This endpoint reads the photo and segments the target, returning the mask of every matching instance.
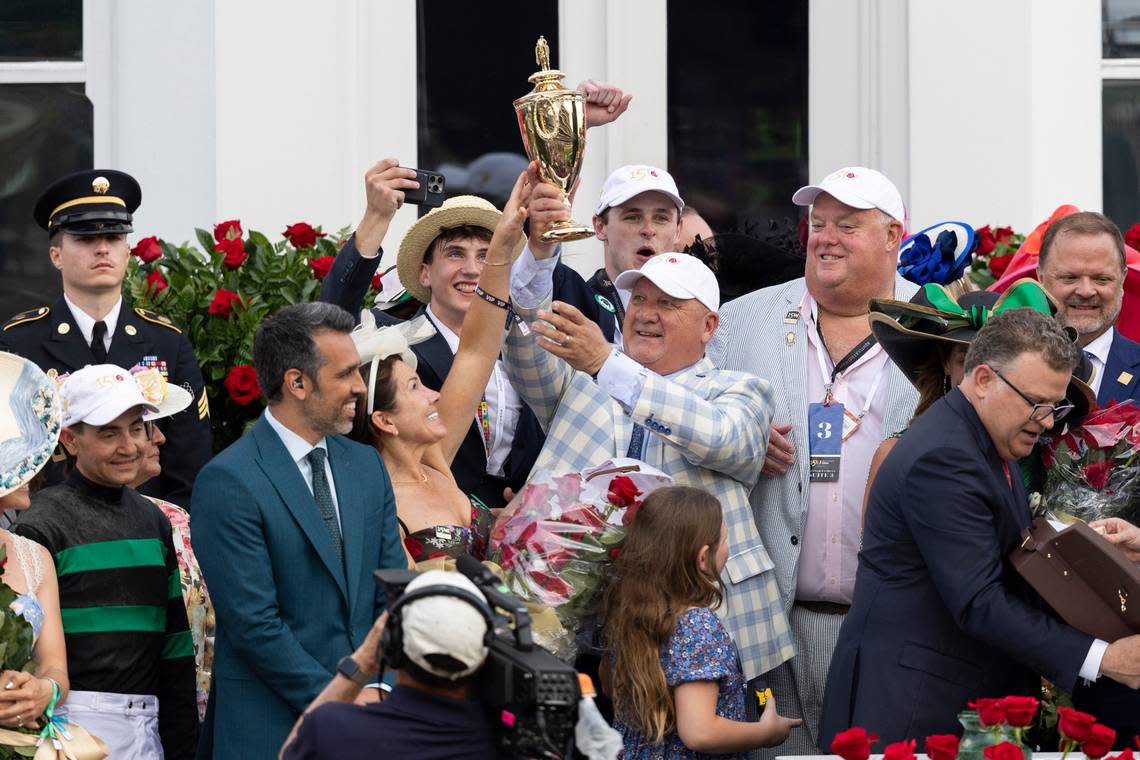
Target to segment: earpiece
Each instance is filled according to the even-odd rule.
[[[299,389],[303,388],[303,382],[299,379],[295,379],[292,383],[292,387],[295,389]]]

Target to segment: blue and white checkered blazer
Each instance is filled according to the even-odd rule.
[[[808,402],[806,396],[808,363],[806,327],[802,319],[785,322],[785,315],[797,310],[806,290],[804,278],[762,289],[733,300],[721,309],[721,322],[709,346],[709,354],[718,365],[733,370],[751,372],[770,378],[775,385],[775,422],[793,425],[791,437],[798,450],[794,465],[782,477],[762,478],[750,494],[760,535],[776,563],[776,573],[786,609],[790,609],[794,599],[802,533],[806,520],[809,480],[809,457],[805,455]],[[898,367],[891,362],[885,390],[884,437],[902,430],[908,425],[917,401],[917,392]],[[908,300],[918,289],[913,283],[896,276],[895,299]]]
[[[703,488],[720,499],[727,527],[730,555],[723,576],[727,591],[725,603],[719,612],[738,647],[746,678],[753,678],[792,658],[794,649],[771,560],[758,534],[747,495],[759,478],[773,408],[769,382],[745,373],[721,371],[706,357],[669,380],[650,372],[634,408],[628,412],[584,374],[537,346],[535,333],[525,336],[513,325],[504,348],[504,361],[510,381],[536,415],[547,436],[534,468],[556,472],[576,471],[610,458],[626,456],[634,421],[646,428],[646,434],[657,435],[662,445],[648,447],[649,464],[671,475],[677,483]],[[534,309],[515,308],[527,323],[534,319]],[[549,300],[539,308],[549,309]]]

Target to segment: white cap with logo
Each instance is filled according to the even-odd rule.
[[[159,406],[146,400],[134,376],[127,370],[115,365],[103,364],[87,366],[70,374],[58,391],[64,401],[65,409],[62,425],[66,428],[81,422],[95,426],[106,425],[134,407],[141,407],[142,413],[151,415],[160,413]]]
[[[820,183],[802,187],[794,193],[792,200],[796,205],[808,206],[814,203],[818,195],[825,192],[847,206],[858,209],[877,208],[906,226],[906,209],[898,189],[886,176],[875,170],[859,166],[842,168],[830,174]]]
[[[675,182],[667,171],[656,167],[645,165],[627,165],[619,168],[610,174],[605,182],[594,214],[601,214],[608,208],[619,205],[644,192],[659,192],[667,195],[680,211],[685,206]]]
[[[720,302],[720,289],[715,275],[707,266],[694,256],[675,252],[668,252],[655,255],[646,261],[640,269],[623,271],[615,280],[616,287],[630,291],[639,279],[644,277],[670,296],[680,299],[696,299],[712,311],[718,313]]]
[[[403,649],[406,656],[417,665],[433,675],[452,680],[470,675],[479,669],[487,656],[488,648],[484,643],[487,631],[486,619],[471,603],[457,597],[445,595],[431,595],[410,601],[401,611]],[[476,598],[485,601],[483,595],[471,580],[457,572],[431,570],[420,574],[405,587],[406,594],[428,586],[443,585],[461,589]]]

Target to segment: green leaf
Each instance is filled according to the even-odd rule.
[[[200,228],[196,228],[195,233],[200,246],[207,251],[213,251],[215,243],[212,233],[206,230]]]

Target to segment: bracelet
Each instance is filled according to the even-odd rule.
[[[512,305],[509,301],[505,301],[485,291],[478,284],[474,292],[478,296],[489,303],[499,308],[506,310],[507,314],[506,324],[506,328],[509,329],[512,321],[518,326],[520,333],[524,336],[529,335],[530,329],[523,320],[513,309]]]
[[[509,260],[500,262],[494,262],[485,260],[483,265],[499,267],[504,266],[510,266],[513,262]]]
[[[510,311],[511,307],[510,303],[484,291],[481,287],[477,285],[475,290],[475,294],[484,300],[499,308]]]

